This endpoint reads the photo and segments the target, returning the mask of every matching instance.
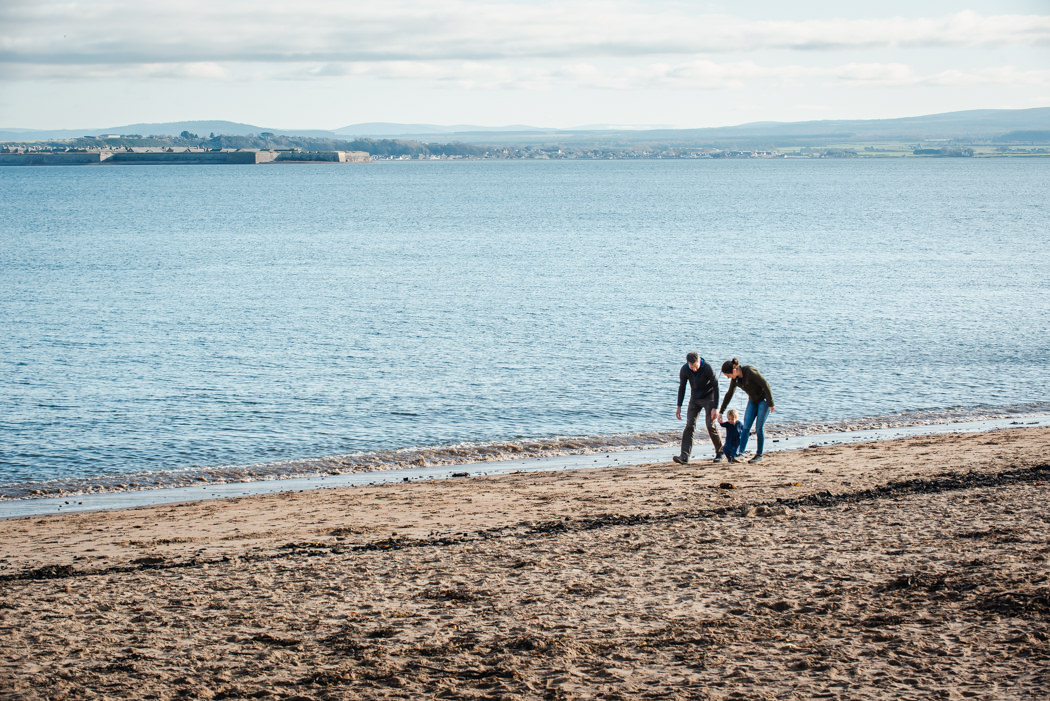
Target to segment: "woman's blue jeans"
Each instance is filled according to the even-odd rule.
[[[756,455],[763,455],[764,445],[764,424],[769,413],[769,400],[758,402],[749,401],[746,407],[738,454],[744,454],[752,426],[756,427]]]

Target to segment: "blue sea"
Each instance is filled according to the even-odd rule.
[[[691,349],[716,365],[734,356],[760,370],[773,387],[776,406],[769,427],[858,422],[1040,413],[1050,408],[1050,159],[945,159],[681,161],[450,161],[325,165],[9,167],[0,171],[0,497],[45,494],[55,484],[103,490],[179,475],[221,481],[223,473],[266,475],[266,465],[302,471],[392,464],[390,455],[462,454],[481,458],[510,446],[576,449],[649,443],[682,429],[674,417],[678,370]]]

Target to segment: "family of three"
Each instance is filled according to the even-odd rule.
[[[718,409],[719,388],[717,378],[712,366],[695,352],[689,352],[680,373],[676,418],[680,420],[686,385],[690,385],[690,399],[687,410],[686,425],[682,435],[680,455],[673,456],[674,463],[684,464],[688,462],[692,451],[694,434],[699,416],[703,414],[705,425],[715,449],[714,462],[720,462],[724,457],[733,463],[744,454],[752,427],[756,428],[756,453],[748,462],[754,463],[762,460],[764,448],[764,424],[769,413],[775,409],[770,385],[754,367],[747,365],[741,366],[735,358],[722,364],[720,372],[732,381]],[[737,410],[725,411],[738,386],[749,396],[743,422],[739,421]],[[726,428],[726,440],[724,446],[715,422]]]

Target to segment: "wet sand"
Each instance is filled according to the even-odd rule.
[[[0,521],[0,698],[282,699],[465,698],[583,699],[802,698],[1050,698],[1050,428],[1040,427],[829,446],[771,454],[763,464],[663,464],[369,486]]]

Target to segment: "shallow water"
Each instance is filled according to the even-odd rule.
[[[408,454],[461,450],[478,454],[531,442],[556,452],[585,439],[579,450],[645,444],[681,430],[673,415],[677,373],[685,351],[695,349],[716,364],[734,355],[759,368],[772,384],[778,405],[770,427],[848,422],[874,416],[988,416],[1044,409],[1050,400],[1050,251],[1050,160],[701,161],[391,163],[281,167],[155,166],[0,169],[0,494],[23,495],[50,482],[89,481],[95,490],[200,477],[212,481],[390,466]]]
[[[497,475],[632,466],[666,462],[678,450],[675,443],[653,447],[621,448],[563,453],[522,458],[505,455],[501,458],[437,465],[422,465],[361,472],[315,473],[307,477],[276,475],[239,480],[227,472],[221,473],[222,481],[212,480],[202,483],[192,478],[175,487],[176,482],[154,488],[115,489],[110,485],[96,492],[82,493],[72,488],[47,492],[63,495],[9,499],[0,498],[0,519],[52,514],[132,508],[162,504],[230,498],[274,493]],[[1021,427],[1050,426],[1050,414],[1023,417],[909,425],[887,425],[879,422],[879,428],[861,428],[823,433],[775,432],[768,437],[767,453],[826,445],[897,439],[910,436],[993,431]],[[690,462],[700,469],[710,465],[704,457]]]

